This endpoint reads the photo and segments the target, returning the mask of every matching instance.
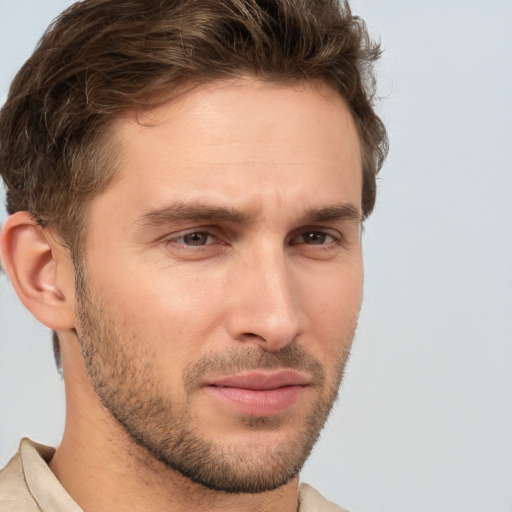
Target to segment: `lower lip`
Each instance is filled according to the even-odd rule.
[[[266,390],[257,390],[240,388],[213,386],[207,386],[205,389],[211,394],[228,405],[236,409],[243,414],[254,416],[270,416],[283,413],[297,403],[305,388],[299,385],[292,385],[274,389]]]

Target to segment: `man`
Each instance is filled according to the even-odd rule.
[[[65,433],[57,451],[23,439],[18,453],[0,475],[1,511],[224,510],[286,511],[341,510],[307,485],[299,486],[298,475],[335,401],[356,326],[362,291],[361,224],[374,207],[376,175],[386,153],[386,132],[373,110],[371,64],[380,52],[370,42],[362,22],[335,1],[245,0],[85,0],[67,9],[51,27],[15,79],[0,117],[0,166],[7,190],[8,219],[2,233],[2,262],[19,297],[36,318],[54,331],[54,351],[64,375],[67,409]]]

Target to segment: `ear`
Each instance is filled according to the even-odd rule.
[[[56,331],[66,330],[74,328],[74,306],[75,302],[74,287],[74,268],[67,250],[59,244],[55,235],[51,230],[42,228],[28,212],[18,212],[9,216],[3,227],[1,238],[1,253],[3,265],[19,298],[28,310],[43,324]]]

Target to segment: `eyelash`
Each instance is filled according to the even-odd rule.
[[[209,243],[194,245],[196,244],[187,244],[179,241],[187,237],[191,237],[194,235],[206,235],[207,239],[216,237],[212,234],[206,231],[194,231],[182,234],[181,234],[167,239],[167,242],[174,242],[179,243],[185,247],[204,247],[212,244],[207,244]]]
[[[341,243],[341,236],[337,237],[331,233],[321,230],[309,230],[301,233],[298,237],[294,237],[295,239],[307,236],[319,236],[324,239],[323,243],[313,243],[309,244],[304,241],[303,243],[306,245],[317,246],[325,246],[334,243]],[[332,239],[328,242],[325,242],[326,237]],[[291,245],[296,245],[295,243],[291,243]],[[310,238],[311,242],[314,238]]]
[[[325,250],[333,244],[342,244],[343,238],[340,233],[334,234],[325,230],[319,229],[312,229],[303,231],[299,234],[292,237],[289,243],[292,246],[303,244],[307,246],[314,246]],[[166,243],[171,244],[178,244],[182,249],[198,251],[207,247],[215,244],[215,242],[207,243],[210,238],[217,239],[216,235],[206,230],[198,230],[172,236],[165,239]],[[206,242],[203,244],[196,244],[198,245],[184,243],[184,239],[195,235],[206,236]],[[322,238],[323,236],[323,243],[313,243],[309,244],[304,241],[302,242],[293,241],[307,236],[316,236]],[[217,242],[221,245],[225,245],[223,242]],[[326,243],[325,239],[330,239]]]

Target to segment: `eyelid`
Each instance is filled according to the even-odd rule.
[[[160,238],[168,250],[179,251],[186,251],[190,254],[210,254],[206,251],[213,251],[219,248],[223,248],[230,243],[228,236],[224,231],[216,226],[208,226],[200,225],[185,229],[172,233]],[[186,244],[180,239],[188,235],[195,234],[205,234],[209,239],[204,245],[192,245]]]
[[[294,240],[309,233],[319,233],[330,237],[334,240],[323,244],[318,244],[318,246],[325,246],[334,243],[340,244],[344,241],[344,237],[342,233],[336,229],[319,226],[307,226],[295,231],[290,237],[290,244],[294,246],[293,241]],[[313,246],[316,244],[304,244]]]
[[[200,228],[198,229],[192,229],[186,230],[168,235],[164,237],[164,240],[168,242],[177,241],[189,235],[198,234],[205,235],[210,238],[217,238],[217,236],[209,230]],[[210,244],[205,244],[208,245]]]
[[[226,234],[221,230],[215,226],[198,226],[172,233],[162,237],[162,241],[168,244],[177,244],[174,246],[183,249],[195,251],[206,250],[213,245],[225,245],[233,242],[233,237]],[[335,245],[342,245],[345,241],[345,236],[337,229],[323,226],[313,225],[302,227],[293,231],[287,239],[287,245],[303,245],[309,248],[326,249]],[[205,235],[210,239],[203,245],[189,245],[179,240],[184,237],[196,233]],[[299,238],[309,233],[321,233],[331,239],[319,244],[309,243],[303,240],[300,242]]]

